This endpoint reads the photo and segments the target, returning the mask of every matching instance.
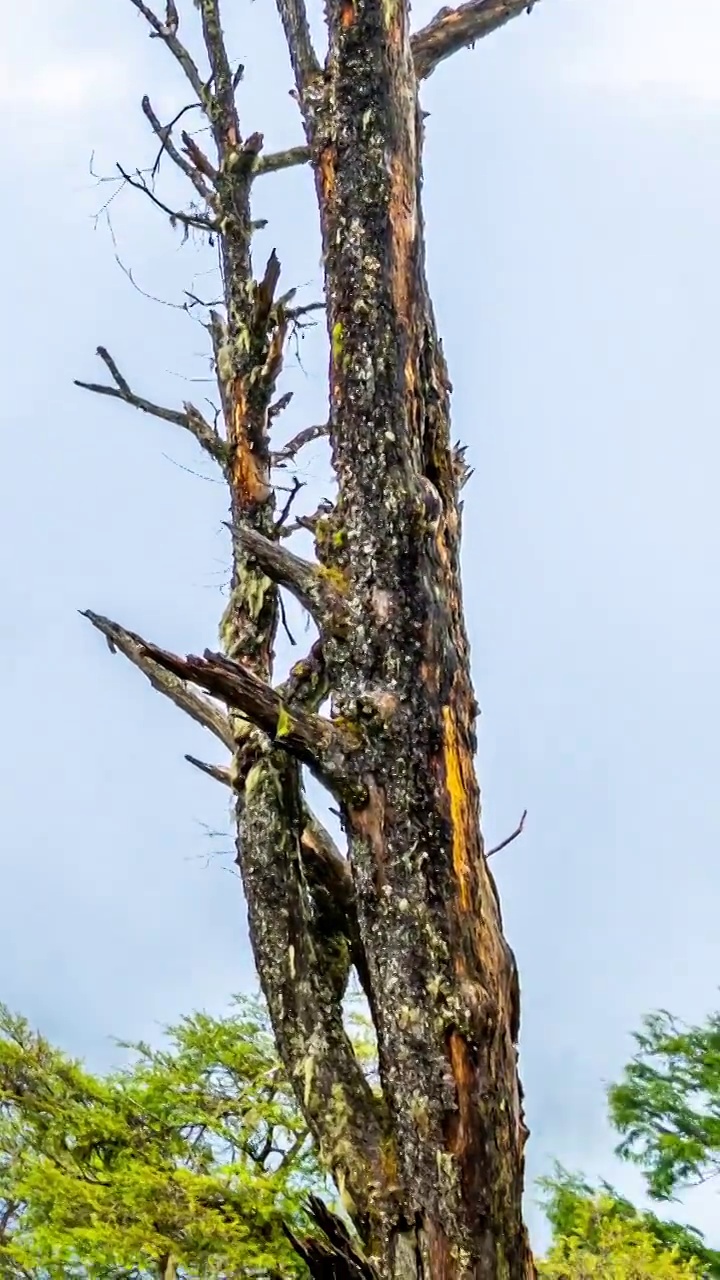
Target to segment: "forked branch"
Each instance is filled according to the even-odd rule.
[[[515,17],[524,12],[530,13],[537,0],[470,0],[456,9],[444,8],[423,28],[413,35],[411,42],[417,77],[421,80],[427,78],[439,63],[465,47],[473,46],[476,41],[493,32]]]
[[[227,458],[224,442],[199,411],[190,402],[186,402],[182,412],[158,405],[134,393],[113,359],[104,347],[98,346],[97,353],[108,369],[114,385],[92,383],[75,379],[75,385],[96,394],[118,399],[152,416],[174,424],[190,432],[205,450],[224,468]]]
[[[205,87],[197,67],[189,52],[179,39],[177,33],[179,24],[173,11],[174,6],[168,8],[165,21],[161,20],[143,0],[131,0],[132,4],[143,16],[151,28],[151,35],[162,39],[182,69],[197,96],[198,100],[205,106],[207,97]]]
[[[153,109],[148,96],[142,98],[142,109],[161,145],[161,148],[153,168],[153,174],[157,171],[163,154],[167,154],[175,164],[190,180],[199,194],[208,204],[212,205],[212,193],[204,178],[200,166],[184,157],[172,141],[172,128],[177,119],[168,125],[163,125]],[[183,141],[187,149],[188,142],[194,146],[188,135],[183,132]]]
[[[203,727],[209,729],[229,750],[233,749],[234,740],[228,716],[222,708],[188,686],[188,681],[155,662],[149,655],[141,638],[115,622],[90,610],[80,611],[106,639],[112,652],[119,651],[146,676],[152,686]]]
[[[331,720],[295,708],[290,712],[276,691],[248,669],[221,654],[206,650],[203,656],[189,655],[184,658],[134,636],[139,648],[160,667],[186,682],[195,684],[243,715],[270,738],[304,764],[335,793],[347,782],[347,758],[356,745],[352,737],[336,727]]]

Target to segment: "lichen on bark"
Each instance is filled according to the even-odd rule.
[[[484,854],[475,756],[477,715],[461,591],[459,486],[467,470],[451,446],[450,383],[426,279],[421,195],[423,127],[418,85],[443,59],[522,12],[524,3],[472,0],[411,35],[407,0],[327,0],[328,52],[323,66],[314,50],[302,0],[276,0],[288,46],[306,144],[264,158],[262,134],[243,136],[238,101],[243,71],[230,67],[218,0],[197,0],[210,78],[202,78],[173,20],[164,22],[140,0],[132,0],[184,70],[206,118],[215,153],[209,159],[186,134],[182,156],[150,110],[145,112],[169,153],[206,201],[223,277],[223,307],[208,314],[224,428],[222,436],[194,412],[165,410],[134,395],[105,352],[114,386],[83,385],[185,426],[221,465],[228,488],[233,577],[219,632],[223,653],[182,658],[93,613],[87,616],[165,694],[233,749],[230,769],[193,762],[234,789],[238,860],[247,903],[252,947],[280,1053],[322,1157],[341,1191],[355,1237],[321,1205],[313,1210],[326,1242],[296,1242],[313,1274],[405,1280],[529,1280],[535,1273],[521,1212],[525,1130],[517,1065],[519,990],[515,960],[503,933],[499,899]],[[273,424],[290,395],[277,396],[292,313],[289,293],[279,297],[280,261],[273,250],[257,277],[253,269],[252,184],[262,173],[310,161],[322,235],[329,365],[329,424],[306,430],[286,452],[271,449]],[[287,549],[272,467],[321,434],[328,434],[337,486],[336,501],[298,524],[314,534],[316,561],[309,564]],[[370,1089],[343,1025],[343,1000],[351,968],[358,972],[377,1034],[381,1091]],[[289,591],[315,621],[320,637],[280,686],[272,687],[282,591]],[[307,804],[301,766],[309,767],[335,800],[348,848],[342,854]]]

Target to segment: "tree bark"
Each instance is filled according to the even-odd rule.
[[[225,430],[217,439],[188,410],[178,417],[221,467],[227,481],[233,539],[233,588],[221,625],[222,653],[181,659],[93,613],[86,615],[158,688],[234,750],[230,771],[193,761],[235,789],[238,849],[254,954],[281,1055],[320,1151],[342,1192],[357,1238],[320,1205],[313,1213],[325,1241],[296,1242],[313,1274],[415,1280],[529,1280],[535,1273],[522,1216],[525,1128],[517,1063],[519,991],[515,959],[504,937],[498,896],[484,855],[475,756],[476,715],[459,567],[463,465],[450,439],[450,383],[426,282],[421,194],[423,123],[417,87],[438,62],[531,6],[482,0],[442,13],[412,38],[407,0],[331,0],[327,7],[328,55],[322,68],[313,49],[302,0],[279,0],[307,145],[263,159],[261,135],[243,138],[216,0],[198,0],[212,81],[202,80],[177,34],[134,0],[199,91],[215,144],[214,161],[186,146],[194,187],[207,190],[208,214],[221,251],[225,311],[210,318]],[[252,276],[251,184],[264,173],[310,159],[322,232],[330,367],[328,432],[337,482],[336,505],[303,523],[314,530],[317,562],[309,565],[285,549],[276,515],[270,430],[284,399],[274,402],[291,315],[287,298],[276,298],[281,265],[273,252],[259,280]],[[319,641],[282,686],[271,688],[280,587],[293,593],[318,623]],[[381,1097],[370,1091],[344,1028],[342,1002],[351,966],[361,976],[378,1038]],[[300,767],[309,766],[335,799],[348,840],[344,857],[308,808]],[[104,352],[114,387],[81,384],[166,418],[170,413],[134,395]],[[330,695],[330,718],[317,714]]]

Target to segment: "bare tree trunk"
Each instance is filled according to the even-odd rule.
[[[260,134],[242,139],[236,99],[239,78],[228,63],[217,0],[197,0],[211,77],[199,71],[181,40],[173,2],[161,20],[139,0],[131,0],[184,69],[209,121],[216,153],[209,159],[186,134],[178,148],[145,99],[144,111],[170,158],[182,168],[203,200],[204,212],[173,215],[214,235],[219,242],[225,307],[209,318],[225,427],[221,437],[191,404],[171,411],[137,397],[102,347],[111,385],[79,384],[178,423],[217,461],[227,479],[233,543],[233,591],[221,625],[222,653],[182,659],[94,613],[87,616],[155,685],[233,751],[230,769],[192,761],[235,789],[239,863],[248,905],[252,946],[280,1052],[325,1163],[333,1173],[359,1235],[355,1241],[321,1204],[313,1210],[326,1242],[296,1242],[313,1274],[413,1280],[529,1280],[535,1273],[521,1212],[525,1130],[517,1068],[519,993],[515,961],[503,934],[498,898],[484,854],[475,763],[475,714],[459,572],[462,453],[451,448],[448,375],[426,285],[420,188],[423,125],[417,86],[443,59],[528,8],[527,0],[478,0],[441,14],[411,38],[407,0],[331,0],[327,7],[328,55],[322,67],[312,46],[302,0],[276,0],[288,43],[307,146],[264,157]],[[277,297],[280,267],[274,252],[257,280],[251,266],[251,186],[263,173],[310,161],[314,175],[324,247],[325,301],[330,349],[329,424],[306,432],[273,460],[271,430],[288,397],[275,398],[288,330],[297,318],[288,296]],[[273,461],[287,463],[307,440],[328,433],[338,490],[335,506],[303,521],[314,530],[317,562],[307,564],[287,549],[275,508]],[[313,616],[321,638],[280,687],[271,686],[280,588],[293,594]],[[366,990],[378,1038],[382,1098],[371,1093],[343,1026],[342,1000],[352,965]],[[302,765],[312,770],[340,808],[349,847],[344,857],[309,809],[302,787]],[[330,694],[331,716],[317,714]]]

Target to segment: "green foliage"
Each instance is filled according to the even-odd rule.
[[[635,1036],[639,1051],[627,1067],[622,1081],[609,1090],[611,1119],[623,1138],[618,1153],[638,1163],[645,1171],[650,1195],[657,1199],[670,1199],[682,1186],[703,1181],[720,1173],[720,1013],[712,1014],[702,1026],[684,1026],[664,1010],[646,1017],[643,1031]]]
[[[554,1175],[540,1180],[545,1212],[553,1231],[554,1245],[549,1258],[558,1257],[567,1242],[572,1241],[576,1252],[582,1247],[586,1253],[601,1257],[614,1240],[613,1248],[619,1249],[622,1239],[644,1241],[642,1247],[647,1251],[651,1244],[659,1255],[669,1256],[675,1265],[680,1262],[691,1267],[689,1274],[701,1276],[706,1280],[720,1279],[720,1253],[707,1246],[701,1233],[694,1228],[672,1221],[664,1221],[651,1212],[638,1210],[631,1202],[617,1193],[611,1185],[603,1181],[596,1187],[556,1165]],[[684,1274],[670,1270],[667,1275]],[[661,1270],[650,1274],[667,1274]]]
[[[601,1193],[577,1202],[573,1231],[558,1238],[538,1268],[541,1280],[698,1280],[702,1273],[698,1262],[682,1259],[677,1249],[662,1248],[654,1235],[638,1218],[628,1219],[616,1215],[612,1198]]]
[[[325,1183],[276,1056],[264,1009],[256,1001],[238,1000],[230,1017],[218,1020],[197,1013],[169,1030],[163,1050],[134,1044],[131,1066],[97,1078],[31,1030],[27,1023],[0,1006],[0,1276],[83,1276],[93,1280],[142,1275],[191,1277],[233,1275],[259,1278],[300,1275],[303,1269],[283,1230],[283,1224],[305,1230],[302,1202],[308,1188],[323,1191]]]

